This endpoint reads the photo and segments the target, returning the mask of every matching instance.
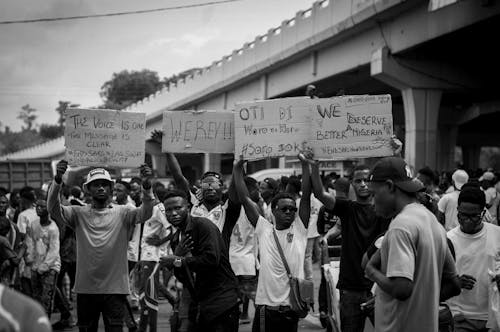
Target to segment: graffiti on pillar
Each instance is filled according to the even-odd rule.
[[[187,153],[232,153],[234,150],[234,115],[232,111],[165,111],[163,114],[163,129],[162,152]]]
[[[87,166],[104,166],[137,167],[144,162],[145,153],[146,119],[145,113],[116,111],[112,110],[68,109],[66,113],[65,136],[66,158],[70,165]]]

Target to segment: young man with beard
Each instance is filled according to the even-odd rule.
[[[141,208],[132,209],[122,206],[110,204],[113,185],[110,175],[104,168],[98,168],[90,171],[84,186],[92,198],[91,204],[84,206],[61,206],[59,199],[59,191],[61,187],[62,177],[67,169],[68,163],[63,160],[57,164],[55,177],[48,194],[48,207],[51,217],[59,224],[65,224],[74,229],[77,241],[77,272],[75,286],[75,291],[77,295],[77,312],[79,328],[82,332],[97,331],[99,318],[102,312],[106,331],[122,331],[126,296],[129,292],[128,270],[127,263],[127,248],[129,236],[135,224],[151,218],[153,202],[150,182],[151,170],[146,166],[141,166],[141,174],[145,179],[143,186],[145,193],[143,197],[143,204]]]
[[[192,215],[189,211],[189,205],[187,196],[183,191],[175,190],[166,194],[164,198],[165,214],[168,220],[177,230],[170,242],[175,255],[165,256],[160,258],[161,265],[174,269],[176,275],[184,285],[189,285],[188,273],[192,272],[196,274],[196,279],[194,283],[194,293],[190,295],[199,303],[199,318],[197,324],[203,331],[212,332],[234,332],[238,330],[238,320],[239,316],[237,282],[236,278],[231,268],[228,255],[228,251],[220,232],[213,222],[206,218]],[[184,291],[189,291],[187,286]]]
[[[291,272],[294,277],[304,279],[304,261],[307,242],[307,231],[310,215],[310,202],[311,192],[309,167],[306,163],[302,162],[302,190],[303,194],[297,216],[296,198],[290,194],[284,193],[276,195],[271,202],[274,224],[260,215],[259,209],[256,203],[251,199],[243,178],[243,170],[244,160],[239,160],[234,164],[233,175],[238,195],[242,203],[249,221],[255,228],[255,235],[258,242],[260,257],[260,266],[256,298],[255,302],[257,306],[253,326],[253,331],[286,331],[293,332],[298,330],[298,316],[291,310],[289,297],[290,291],[289,279],[275,239],[276,235],[282,248]]]
[[[486,327],[489,316],[489,287],[492,282],[487,270],[495,271],[495,261],[498,257],[500,250],[500,227],[484,221],[486,203],[485,194],[479,187],[469,187],[463,186],[458,198],[458,218],[459,226],[451,230],[446,234],[452,243],[456,258],[456,266],[460,279],[462,290],[461,294],[448,300],[448,304],[453,314],[455,331],[460,332],[472,331],[487,332],[491,326]]]
[[[388,157],[377,162],[370,175],[370,189],[373,193],[376,213],[386,218],[393,218],[379,248],[367,263],[365,271],[367,277],[377,284],[375,300],[375,332],[394,332],[398,331],[415,332],[419,331],[438,332],[439,302],[459,293],[460,289],[454,262],[447,244],[445,231],[431,212],[417,201],[416,193],[425,189],[420,181],[412,179],[410,170],[402,158]]]

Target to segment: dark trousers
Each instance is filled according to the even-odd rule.
[[[298,317],[295,313],[291,311],[289,307],[282,307],[282,309],[272,308],[272,309],[266,306],[257,306],[255,313],[255,316],[253,321],[252,332],[297,332],[298,328]]]
[[[140,306],[140,316],[139,331],[145,332],[149,324],[149,332],[157,332],[157,326],[158,312],[148,307],[145,302],[145,298],[143,297],[139,300]],[[139,290],[141,294],[146,290],[146,286],[148,279],[151,275],[157,262],[151,261],[142,261],[138,263],[139,268],[140,280],[140,288]],[[155,289],[156,290],[159,283],[159,271],[154,275]],[[158,297],[157,290],[154,293],[154,298],[157,299]]]
[[[327,287],[327,283],[325,277],[324,278],[323,268],[321,268],[321,280],[318,292],[318,301],[319,311],[322,312],[328,313],[328,301],[327,296],[328,298]]]
[[[82,332],[98,332],[98,322],[102,312],[106,332],[123,332],[123,324],[126,302],[126,295],[122,294],[77,294],[77,311],[79,331]]]
[[[76,262],[69,262],[61,261],[61,269],[59,273],[57,283],[57,287],[62,291],[63,295],[64,295],[69,298],[70,294],[71,293],[65,294],[65,291],[63,287],[63,279],[65,274],[67,273],[70,281],[70,293],[72,289],[73,289],[75,281],[76,271]]]
[[[199,326],[199,331],[214,332],[237,332],[239,327],[239,305],[235,305],[234,307],[228,310],[214,319],[208,322],[204,321],[202,317],[200,317]]]
[[[50,319],[52,312],[54,297],[54,291],[56,287],[57,276],[57,272],[54,270],[50,270],[41,274],[32,270],[32,285],[33,297],[42,305],[46,312]]]
[[[364,330],[366,315],[361,309],[360,305],[365,302],[371,297],[371,293],[368,291],[360,291],[340,290],[340,299],[339,308],[340,314],[341,328],[342,332],[363,332]]]

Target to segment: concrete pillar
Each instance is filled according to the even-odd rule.
[[[437,165],[437,128],[439,109],[442,93],[440,90],[430,89],[424,89],[406,88],[401,91],[405,110],[405,158],[408,163],[418,169],[424,166],[428,166],[435,169]]]
[[[463,145],[462,148],[463,161],[465,169],[476,169],[479,167],[480,157],[481,146],[477,145]]]
[[[211,171],[220,172],[221,168],[221,155],[219,154],[211,153],[209,159],[209,167],[207,171]]]

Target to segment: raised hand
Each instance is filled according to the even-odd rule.
[[[314,155],[312,151],[310,150],[304,150],[298,154],[298,159],[303,163],[314,165],[318,164],[319,162],[318,160],[314,160]]]
[[[391,140],[390,142],[395,156],[397,156],[401,154],[403,146],[403,143],[394,135],[391,136]]]
[[[158,143],[162,143],[163,132],[160,130],[153,130],[151,134],[151,139]]]
[[[54,178],[58,184],[62,182],[62,177],[65,173],[67,170],[68,166],[68,162],[66,160],[62,160],[58,162],[56,166],[56,173]]]

